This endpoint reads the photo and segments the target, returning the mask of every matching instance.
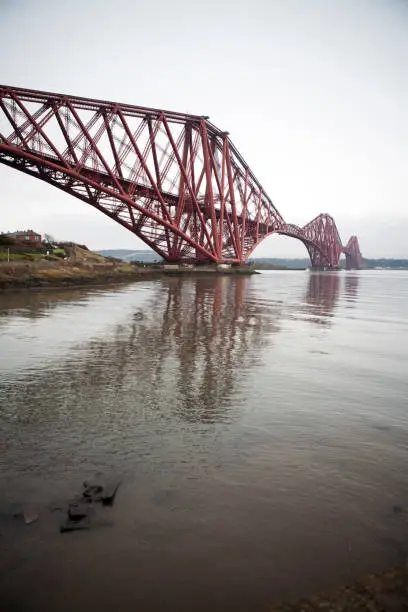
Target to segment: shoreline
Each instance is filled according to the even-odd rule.
[[[55,256],[46,256],[36,260],[29,257],[0,262],[0,291],[20,291],[44,289],[75,288],[110,285],[115,283],[132,282],[144,279],[155,279],[170,276],[238,275],[246,275],[259,274],[251,265],[238,265],[234,266],[210,264],[192,265],[185,265],[172,263],[154,264],[146,264],[138,262],[125,262],[117,259],[107,258],[75,244],[65,252],[69,255],[60,260]]]
[[[139,273],[133,274],[118,274],[91,276],[84,276],[69,277],[71,276],[51,279],[42,278],[34,276],[22,279],[15,278],[6,281],[0,280],[0,292],[19,292],[39,290],[45,290],[84,289],[92,287],[102,287],[133,282],[144,279],[156,278],[160,275],[154,274],[155,275]]]
[[[47,276],[36,273],[17,276],[10,276],[6,278],[0,276],[0,292],[57,289],[75,289],[91,287],[100,287],[142,280],[154,280],[159,278],[189,276],[187,277],[220,276],[248,276],[260,273],[254,270],[231,270],[185,269],[171,270],[160,268],[152,268],[146,267],[128,271],[106,271],[96,274],[88,274],[83,270],[74,274],[66,274],[62,273],[56,276]]]

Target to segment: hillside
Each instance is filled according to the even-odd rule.
[[[142,267],[129,262],[125,262],[107,258],[77,245],[65,246],[63,257],[59,257],[54,255],[28,254],[28,257],[23,255],[16,259],[7,260],[3,258],[0,262],[0,289],[57,286],[74,286],[90,284],[99,284],[124,280],[130,280],[147,273],[153,273]]]

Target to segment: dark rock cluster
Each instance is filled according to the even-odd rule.
[[[105,525],[110,523],[101,518],[95,511],[98,505],[112,506],[115,498],[116,493],[120,484],[120,480],[113,478],[108,480],[100,479],[94,482],[84,482],[82,493],[69,502],[66,516],[63,521],[60,528],[61,533],[87,529],[94,525]]]

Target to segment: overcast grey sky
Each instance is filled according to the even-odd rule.
[[[208,0],[199,3],[192,0],[114,0],[69,0],[0,0],[0,83],[208,115],[215,125],[230,132],[230,136],[286,221],[302,225],[322,211],[335,217],[344,244],[353,233],[358,235],[364,256],[408,257],[408,0]],[[29,226],[57,237],[86,243],[92,248],[143,248],[141,241],[91,207],[37,180],[0,165],[1,205],[0,232]],[[255,251],[254,255],[287,256],[306,255],[305,247],[293,239],[270,237]]]

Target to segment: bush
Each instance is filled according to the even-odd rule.
[[[0,234],[0,245],[11,246],[9,245],[14,245],[16,242],[13,238],[3,234]]]

